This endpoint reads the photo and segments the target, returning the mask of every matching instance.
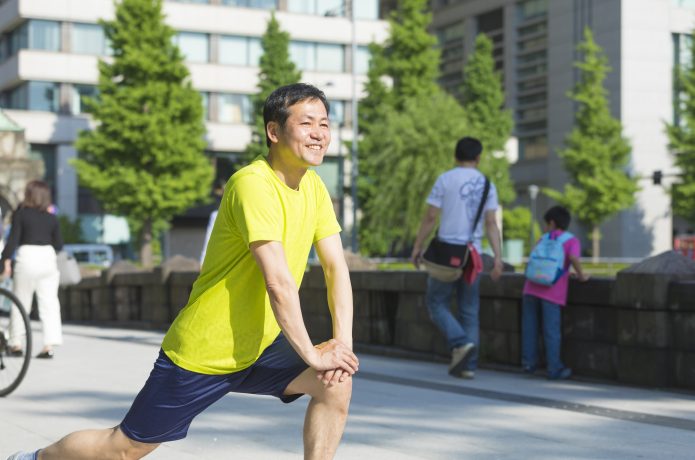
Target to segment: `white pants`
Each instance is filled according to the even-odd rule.
[[[37,297],[40,318],[42,323],[44,348],[62,344],[62,328],[58,295],[59,279],[55,249],[51,246],[21,245],[16,252],[14,271],[14,292],[29,314],[35,292]],[[12,337],[20,337],[23,333],[21,320],[18,313],[13,309],[10,322],[10,341],[12,345]]]

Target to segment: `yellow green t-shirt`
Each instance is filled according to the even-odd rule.
[[[251,366],[278,335],[280,330],[272,311],[263,276],[249,249],[249,244],[255,241],[278,241],[282,243],[289,269],[298,287],[301,283],[312,244],[317,241],[340,231],[328,191],[317,174],[310,170],[304,175],[297,190],[290,189],[274,172],[264,157],[259,157],[250,164],[235,173],[227,183],[215,223],[212,230],[200,276],[195,282],[187,304],[174,321],[163,340],[162,349],[173,362],[184,369],[205,374],[221,374],[235,372]]]

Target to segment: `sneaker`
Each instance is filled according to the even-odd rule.
[[[475,344],[471,342],[461,346],[457,347],[452,350],[452,357],[451,362],[449,368],[449,374],[453,376],[459,376],[464,369],[466,365],[471,353],[475,349]]]
[[[569,368],[565,367],[554,373],[548,375],[548,379],[551,380],[564,380],[569,379],[572,375],[572,370]]]
[[[54,355],[54,354],[53,350],[46,350],[48,351],[43,351],[35,356],[37,357],[35,358],[42,359],[53,359]]]
[[[475,378],[475,372],[471,370],[463,370],[458,376],[464,379],[469,379],[471,380]]]
[[[524,367],[523,368],[523,373],[530,375],[531,375],[535,374],[536,370],[536,367],[534,366],[526,366]]]
[[[36,456],[37,452],[31,452],[19,451],[21,452],[16,452],[16,453],[7,458],[7,460],[35,460],[39,457]]]

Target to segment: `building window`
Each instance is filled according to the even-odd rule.
[[[548,0],[529,0],[523,2],[519,4],[519,17],[521,21],[530,20],[539,17],[546,16],[548,9]]]
[[[229,36],[221,36],[219,42],[219,63],[223,64],[245,66],[258,66],[260,58],[263,53],[260,39],[253,37]]]
[[[33,20],[29,20],[11,32],[9,40],[10,55],[16,54],[21,49],[36,49],[56,52],[61,50],[60,29],[60,23],[55,21]]]
[[[291,58],[300,70],[307,71],[343,72],[345,67],[344,47],[342,45],[326,44],[322,44],[310,42],[302,42],[296,41],[290,43],[289,49]]]
[[[362,0],[358,1],[353,1],[352,4],[355,9],[354,16],[358,19],[365,19],[374,20],[379,19],[379,0]]]
[[[329,105],[330,110],[329,117],[330,121],[333,126],[337,126],[344,125],[345,121],[345,102],[338,100],[330,100]]]
[[[356,63],[356,67],[355,72],[358,74],[365,74],[368,72],[371,59],[371,54],[367,46],[357,46]]]
[[[684,8],[695,8],[695,0],[672,0],[672,4],[677,7]]]
[[[208,92],[200,92],[202,106],[203,108],[203,120],[205,121],[209,120],[209,96],[210,96]]]
[[[226,5],[252,8],[261,9],[277,9],[277,0],[222,0],[222,4]]]
[[[218,121],[224,123],[244,123],[249,124],[252,120],[252,106],[251,101],[248,95],[234,94],[227,94],[223,93],[218,95]]]
[[[338,0],[287,0],[287,11],[294,13],[299,13],[326,16],[345,16],[345,9],[342,2]]]
[[[210,0],[173,0],[173,1],[181,3],[186,3],[205,4],[209,4],[210,2]]]
[[[71,114],[80,114],[87,113],[84,101],[85,97],[91,98],[95,98],[98,93],[97,87],[93,85],[83,85],[73,84],[71,92]]]
[[[175,43],[180,49],[187,62],[209,62],[209,38],[207,34],[202,33],[180,32],[175,37]]]
[[[56,154],[56,146],[51,144],[30,144],[28,154],[31,159],[43,161],[44,167],[44,174],[39,179],[47,183],[52,192],[53,203],[57,203],[56,188],[56,177],[57,173]]]
[[[692,35],[686,34],[673,34],[673,50],[674,48],[673,64],[674,70],[683,71],[691,67],[692,60],[692,53],[693,39]],[[681,83],[678,81],[676,72],[674,72],[673,93],[673,116],[674,124],[682,125],[683,121],[681,113],[685,108],[685,98],[681,87]]]
[[[547,143],[547,138],[544,136],[537,136],[539,137],[534,137],[519,139],[519,152],[520,158],[527,160],[546,158],[548,155],[549,151]]]
[[[75,53],[95,55],[105,55],[109,54],[109,48],[103,27],[96,24],[73,23],[71,29],[71,51]]]
[[[32,81],[23,84],[15,88],[9,92],[9,99],[8,107],[12,109],[57,112],[59,108],[59,83]]]

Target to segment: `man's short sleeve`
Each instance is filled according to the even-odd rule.
[[[564,247],[566,251],[567,256],[580,257],[581,253],[581,243],[577,237],[574,237],[567,241]]]
[[[495,185],[491,183],[489,192],[485,206],[483,211],[496,211],[499,207],[497,191]]]
[[[317,184],[316,188],[317,198],[317,225],[313,241],[314,243],[333,234],[340,233],[341,228],[337,220],[330,195],[325,185],[321,180],[317,178]]]
[[[426,201],[428,204],[438,208],[442,208],[443,204],[443,200],[445,193],[445,188],[444,183],[443,176],[440,175],[437,179]]]
[[[249,174],[239,178],[232,184],[227,203],[232,219],[243,239],[247,245],[256,241],[282,241],[283,229],[283,213],[281,203],[273,186],[261,175]]]

